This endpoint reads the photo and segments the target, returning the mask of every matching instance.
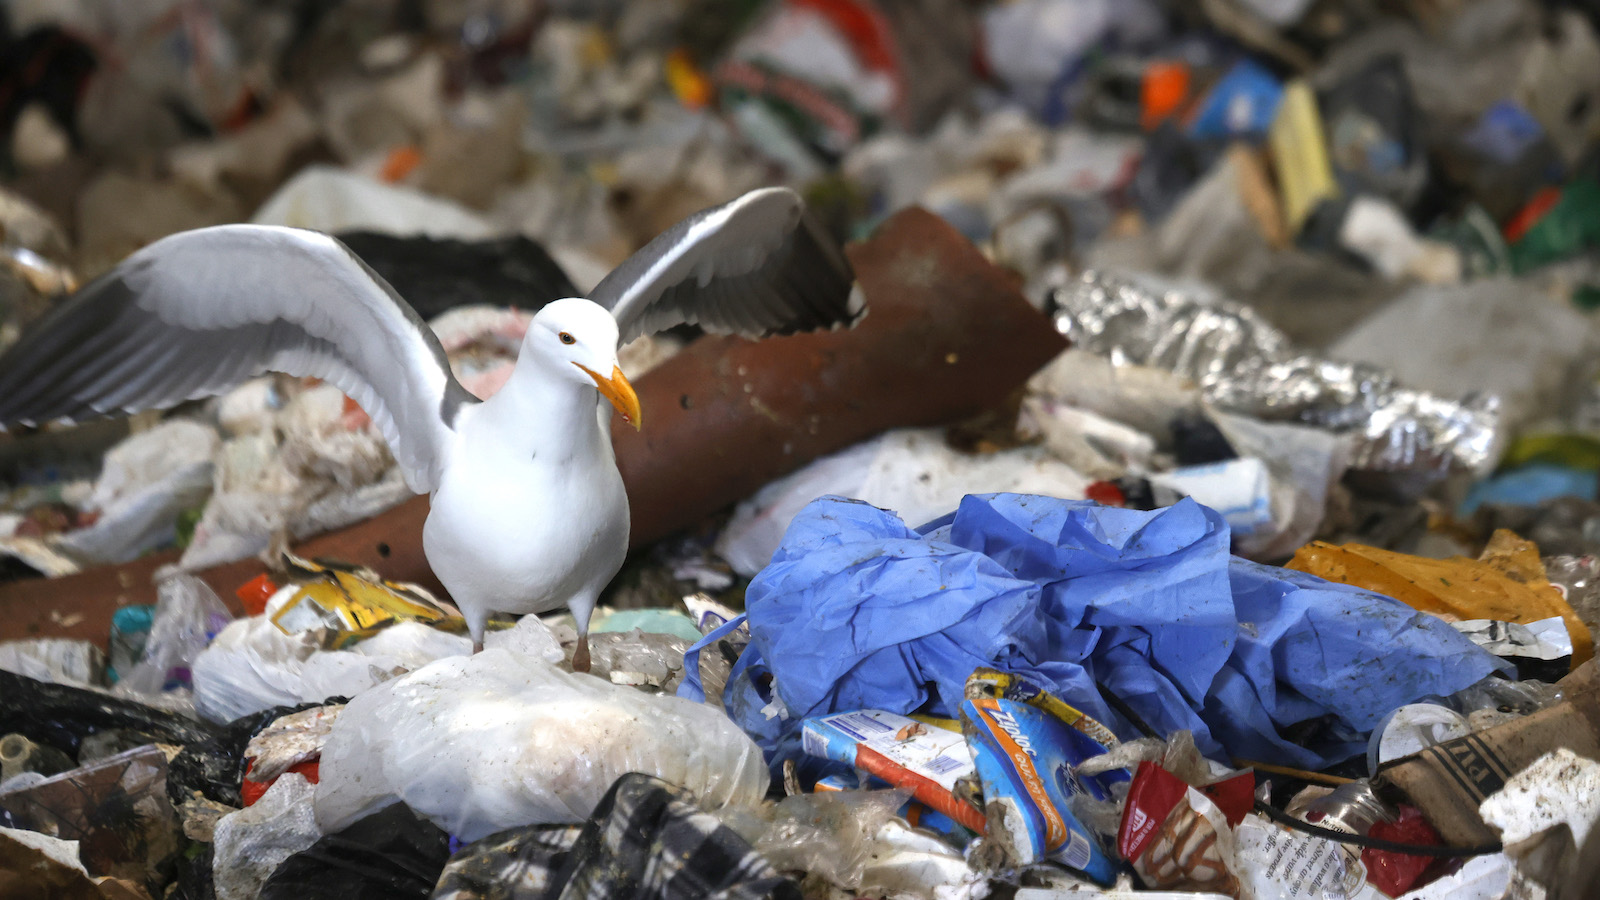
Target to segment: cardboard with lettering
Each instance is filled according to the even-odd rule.
[[[1563,748],[1590,759],[1600,760],[1600,671],[1592,660],[1559,682],[1566,699],[1528,716],[1441,743],[1381,768],[1374,782],[1380,791],[1397,790],[1422,811],[1446,842],[1457,846],[1489,844],[1500,839],[1495,830],[1484,823],[1477,809],[1484,799],[1500,790],[1508,780],[1548,752]]]

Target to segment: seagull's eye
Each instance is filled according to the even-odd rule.
[[[563,344],[571,345],[576,343],[576,340],[570,333],[564,332],[559,333],[559,338]]]

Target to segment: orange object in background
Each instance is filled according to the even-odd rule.
[[[264,572],[238,588],[235,593],[240,600],[247,615],[255,616],[264,614],[268,599],[280,589]]]
[[[1187,64],[1180,62],[1156,62],[1149,64],[1144,73],[1141,89],[1141,127],[1147,131],[1154,130],[1162,121],[1180,112],[1188,97],[1191,83],[1191,71]]]
[[[1547,577],[1536,545],[1505,529],[1496,531],[1480,558],[1430,559],[1357,544],[1334,545],[1316,541],[1301,548],[1287,566],[1333,581],[1371,590],[1398,599],[1411,607],[1453,621],[1487,619],[1525,624],[1560,615],[1566,624],[1573,646],[1572,666],[1576,668],[1593,657],[1592,634]]]
[[[411,174],[422,163],[422,154],[419,148],[413,145],[403,145],[393,149],[387,156],[380,171],[380,179],[387,183],[397,183]]]
[[[667,57],[664,64],[666,80],[681,103],[688,109],[700,109],[709,104],[712,96],[712,88],[710,80],[695,64],[686,51],[680,48],[671,52]]]

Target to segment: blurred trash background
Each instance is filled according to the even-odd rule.
[[[0,350],[73,291],[153,240],[189,228],[244,221],[318,229],[341,238],[428,320],[465,387],[484,398],[504,384],[532,314],[552,299],[582,295],[623,258],[685,216],[765,184],[795,187],[848,256],[868,313],[854,329],[749,343],[684,327],[633,342],[620,357],[648,415],[644,430],[612,433],[634,515],[631,556],[593,618],[593,677],[573,674],[571,616],[496,620],[480,656],[421,553],[423,515],[376,426],[331,384],[272,375],[162,413],[0,434],[0,896],[96,898],[887,897],[1582,898],[1600,895],[1600,672],[1592,660],[1600,594],[1600,6],[1581,0],[355,0],[4,0],[0,33]]]

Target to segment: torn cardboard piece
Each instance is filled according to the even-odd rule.
[[[1509,781],[1547,754],[1562,748],[1588,760],[1600,760],[1600,667],[1592,660],[1558,683],[1565,695],[1565,700],[1527,716],[1435,745],[1380,770],[1375,780],[1381,789],[1398,790],[1420,809],[1448,843],[1460,846],[1486,845],[1500,841],[1501,835],[1482,819],[1479,810],[1485,800],[1504,789]]]

